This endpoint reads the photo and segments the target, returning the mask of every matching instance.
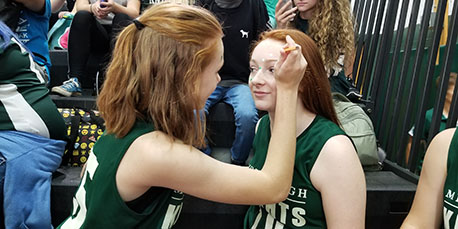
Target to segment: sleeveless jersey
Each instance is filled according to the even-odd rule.
[[[325,228],[326,224],[321,195],[315,188],[312,183],[310,177],[310,173],[317,158],[322,148],[329,138],[338,135],[345,135],[344,131],[339,128],[336,124],[321,116],[317,115],[310,125],[297,137],[296,144],[296,154],[292,186],[287,199],[279,203],[256,206],[250,206],[245,217],[244,228],[261,228],[265,229],[288,228]],[[264,165],[271,135],[269,117],[265,116],[260,122],[257,133],[254,140],[253,146],[254,156],[250,163],[250,168],[261,169]]]
[[[21,43],[13,37],[9,46],[5,50],[0,49],[0,130],[14,130],[26,132],[57,140],[65,140],[66,134],[66,127],[63,119],[52,100],[48,95],[49,91],[45,85],[45,80],[37,68],[33,63],[32,57]]]
[[[154,199],[148,199],[149,203],[145,209],[139,213],[130,209],[120,196],[116,184],[116,173],[121,160],[134,140],[141,136],[154,130],[153,125],[142,121],[137,121],[131,131],[124,138],[117,138],[111,134],[102,136],[93,147],[93,152],[90,154],[82,180],[73,200],[73,207],[71,216],[64,221],[58,228],[129,228],[171,228],[177,220],[182,207],[183,197],[183,193],[169,189],[157,187],[160,191],[156,193]]]
[[[458,167],[458,131],[455,130],[455,132],[451,142],[448,154],[447,165],[447,175],[444,186],[444,198],[443,211],[444,227],[445,229],[452,228],[458,228],[458,216],[457,218],[458,210],[458,173],[457,175]]]

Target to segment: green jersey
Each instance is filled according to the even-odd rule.
[[[338,135],[345,135],[344,131],[339,128],[336,124],[323,117],[317,115],[311,124],[297,137],[295,162],[292,186],[288,196],[284,201],[278,203],[258,206],[250,206],[245,217],[244,228],[261,228],[265,229],[272,228],[325,228],[326,224],[321,195],[315,188],[312,183],[310,177],[310,173],[319,154],[325,143],[332,137]],[[269,117],[266,116],[260,121],[253,145],[254,156],[250,163],[250,167],[256,169],[261,169],[264,165],[271,135]]]
[[[141,212],[133,211],[121,198],[116,185],[116,175],[120,162],[133,141],[139,137],[154,130],[153,125],[142,121],[137,121],[131,131],[124,138],[117,138],[113,135],[103,135],[93,147],[93,151],[89,156],[83,178],[74,198],[71,216],[58,227],[61,228],[129,228],[171,228],[177,220],[182,207],[183,197],[183,193],[169,189],[157,187],[153,187],[159,189],[154,196],[145,200],[149,202]]]
[[[455,130],[455,132],[451,142],[448,154],[447,165],[447,175],[444,186],[444,200],[443,209],[444,227],[445,229],[454,228],[458,228],[458,216],[457,218],[458,210],[458,156],[458,131]]]
[[[16,39],[12,37],[11,44],[5,49],[0,49],[0,130],[14,130],[26,132],[39,135],[48,138],[60,140],[64,140],[66,135],[66,127],[63,119],[52,100],[48,95],[49,91],[46,87],[44,78],[39,72],[35,65],[32,57]]]

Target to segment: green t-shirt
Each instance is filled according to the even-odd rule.
[[[448,154],[447,165],[447,175],[444,186],[444,199],[443,210],[444,228],[458,228],[458,216],[457,218],[458,210],[458,131],[455,130],[455,132],[451,142]]]
[[[244,228],[325,228],[326,224],[321,195],[315,188],[312,183],[310,177],[310,173],[317,158],[324,144],[332,137],[338,135],[345,135],[344,131],[334,123],[325,118],[320,116],[316,116],[312,123],[297,138],[295,163],[292,186],[287,199],[279,203],[256,206],[250,206],[245,217]],[[253,144],[254,157],[250,162],[250,168],[261,169],[265,162],[267,152],[271,134],[269,116],[265,116],[260,122],[258,128]]]
[[[183,193],[169,189],[156,187],[159,191],[155,192],[154,198],[146,199],[150,202],[142,212],[137,212],[129,208],[125,202],[121,198],[116,185],[116,173],[121,160],[134,140],[141,136],[154,130],[153,125],[142,121],[137,121],[131,131],[124,137],[119,139],[112,135],[103,135],[93,147],[93,152],[90,154],[82,180],[73,200],[73,207],[71,216],[64,221],[58,228],[126,228],[171,228],[177,220],[182,208],[183,197]]]
[[[25,49],[15,38],[12,38],[9,46],[5,49],[0,49],[0,130],[14,130],[26,132],[39,135],[48,138],[60,140],[65,140],[66,136],[66,127],[63,119],[52,100],[48,95],[49,91],[45,85],[45,80],[38,70],[35,66],[31,55]]]
[[[425,114],[425,115],[424,129],[420,139],[427,140],[428,138],[431,125],[434,108],[430,108],[432,109],[427,110]],[[446,127],[447,117],[445,117],[442,113],[440,123],[439,132],[446,129]],[[409,135],[413,136],[415,129],[413,126],[409,132]]]

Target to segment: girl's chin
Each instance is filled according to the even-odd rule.
[[[271,110],[271,106],[269,105],[264,104],[256,103],[256,107],[258,110],[265,111],[269,112]]]

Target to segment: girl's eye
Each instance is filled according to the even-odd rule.
[[[250,72],[252,72],[252,73],[257,71],[258,69],[258,68],[254,66],[250,66]]]
[[[273,68],[269,68],[269,72],[273,74],[275,71],[276,70],[272,67]]]

